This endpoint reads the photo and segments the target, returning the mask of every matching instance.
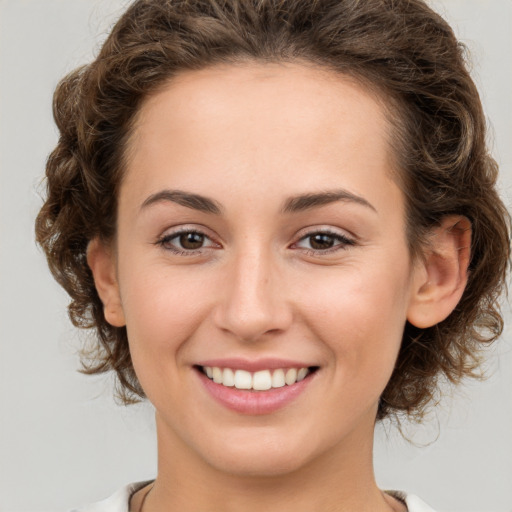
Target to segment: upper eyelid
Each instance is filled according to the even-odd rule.
[[[203,226],[193,225],[181,225],[168,228],[157,238],[157,243],[160,243],[165,240],[171,240],[184,233],[196,233],[200,234],[215,244],[222,245],[217,239],[217,237],[208,234],[209,229]],[[353,243],[357,242],[357,237],[344,230],[342,231],[332,227],[318,227],[310,226],[299,231],[291,245],[294,245],[307,238],[316,234],[325,234],[342,239],[347,240]],[[207,246],[197,250],[209,248]]]
[[[297,235],[298,240],[302,240],[302,239],[315,234],[326,234],[343,238],[351,240],[355,242],[358,238],[357,236],[350,232],[344,229],[327,226],[322,227],[310,226],[299,231]]]
[[[328,225],[309,226],[303,230],[299,231],[294,242],[290,246],[311,255],[326,256],[336,254],[340,251],[344,251],[351,247],[357,246],[359,240],[357,236],[346,230]],[[299,244],[316,234],[327,235],[337,239],[335,244],[331,247],[323,249],[317,249],[305,247],[301,247]]]
[[[211,239],[216,238],[209,235],[210,230],[203,226],[199,225],[178,225],[176,226],[169,227],[162,231],[162,233],[158,237],[159,241],[164,238],[174,237],[184,233],[197,233]]]
[[[201,235],[208,239],[211,244],[197,249],[182,249],[178,246],[175,247],[176,251],[191,253],[195,253],[221,245],[214,238],[205,232],[205,228],[190,227],[184,226],[178,226],[164,230],[162,234],[158,236],[154,244],[163,248],[165,248],[165,244],[169,244],[171,240],[173,240],[181,235],[185,233],[196,233]]]
[[[315,231],[301,237],[295,242],[291,245],[296,245],[305,240],[313,236],[318,234],[331,236],[336,239],[337,239],[339,243],[333,247],[324,250],[316,249],[306,249],[311,251],[312,250],[318,252],[326,252],[333,249],[337,246],[355,245],[357,241],[353,238],[343,234],[325,231]]]

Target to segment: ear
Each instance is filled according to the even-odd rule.
[[[105,320],[114,327],[122,327],[126,324],[120,296],[116,269],[115,258],[112,248],[107,246],[97,238],[89,242],[87,253],[87,261],[93,275],[96,289],[103,304]]]
[[[422,259],[418,261],[414,270],[412,295],[409,305],[407,319],[411,324],[419,328],[425,328],[430,327],[446,319],[454,309],[461,298],[467,283],[469,266],[471,254],[471,223],[466,217],[455,215],[450,215],[443,218],[439,226],[433,227]]]

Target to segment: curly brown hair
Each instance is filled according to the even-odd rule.
[[[504,288],[509,258],[510,219],[496,191],[497,167],[486,146],[486,125],[478,93],[467,69],[464,49],[447,23],[420,0],[183,0],[135,0],[114,27],[94,62],[64,77],[54,95],[54,116],[61,136],[46,165],[47,198],[36,220],[37,241],[44,248],[52,274],[71,296],[69,312],[73,325],[97,330],[98,344],[82,358],[85,373],[116,371],[121,398],[127,403],[144,396],[132,366],[126,330],[107,324],[86,257],[87,245],[95,236],[108,241],[116,232],[117,193],[123,174],[123,158],[136,115],[143,101],[181,71],[249,61],[268,62],[304,62],[355,78],[393,104],[393,149],[399,172],[397,180],[406,198],[408,240],[412,256],[419,255],[426,232],[448,214],[464,215],[471,221],[473,233],[469,280],[459,305],[445,321],[424,330],[406,324],[396,368],[380,400],[378,419],[400,412],[419,418],[438,388],[438,379],[442,376],[455,384],[465,376],[475,376],[482,347],[497,338],[504,327],[497,302]]]

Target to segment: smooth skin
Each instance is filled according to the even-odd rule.
[[[156,410],[159,462],[156,482],[144,505],[144,512],[164,511],[377,512],[405,510],[404,505],[377,489],[372,465],[373,433],[379,398],[393,371],[406,320],[420,327],[432,326],[447,317],[459,301],[466,283],[471,227],[464,217],[449,216],[432,232],[423,258],[412,261],[407,245],[403,195],[393,178],[389,115],[375,96],[349,78],[305,64],[266,64],[251,62],[184,72],[148,99],[141,108],[127,152],[126,172],[120,189],[117,234],[110,246],[93,239],[87,254],[108,323],[126,327],[134,366],[144,391]],[[302,394],[277,412],[261,415],[239,414],[214,401],[199,380],[198,361],[228,357],[256,360],[266,357],[291,359],[319,368]],[[132,499],[132,510],[138,510],[145,488]]]

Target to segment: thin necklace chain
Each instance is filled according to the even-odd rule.
[[[147,491],[142,500],[141,503],[139,510],[139,512],[143,512],[144,503],[145,503],[147,497],[153,489],[154,485],[154,483],[148,491]]]

